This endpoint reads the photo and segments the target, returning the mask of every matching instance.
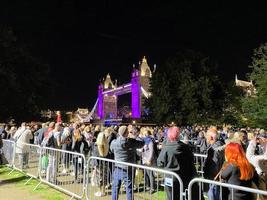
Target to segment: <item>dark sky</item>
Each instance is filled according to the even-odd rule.
[[[145,54],[151,67],[155,62],[158,67],[170,56],[181,50],[192,49],[209,56],[219,64],[219,70],[226,79],[234,78],[234,74],[237,73],[244,78],[254,48],[267,41],[267,16],[266,7],[258,3],[248,3],[228,4],[224,1],[199,1],[195,4],[190,1],[164,0],[131,1],[121,0],[99,0],[95,1],[83,0],[1,0],[0,7],[0,21],[2,25],[9,26],[13,28],[20,42],[26,45],[34,55],[50,65],[53,76],[59,84],[54,106],[60,109],[75,109],[79,107],[92,107],[97,97],[97,86],[99,79],[109,72],[113,79],[117,78],[119,83],[123,83],[129,80],[133,62],[136,64]]]

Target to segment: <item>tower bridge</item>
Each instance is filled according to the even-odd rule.
[[[118,100],[118,96],[126,94],[131,92],[131,116],[133,119],[137,119],[141,118],[141,115],[144,109],[144,104],[145,98],[149,98],[150,94],[149,89],[150,91],[150,80],[152,76],[152,73],[150,68],[145,57],[144,57],[137,68],[134,67],[131,74],[131,82],[123,84],[119,86],[117,85],[117,81],[113,82],[110,75],[107,73],[106,79],[99,84],[98,89],[97,112],[98,119],[117,118],[118,116],[118,106],[117,102]],[[154,72],[156,66],[154,64]]]

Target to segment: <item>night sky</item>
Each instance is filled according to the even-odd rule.
[[[137,64],[145,54],[151,67],[156,63],[158,68],[170,56],[181,50],[190,49],[201,52],[216,61],[219,65],[219,70],[222,76],[226,80],[234,79],[235,73],[240,74],[240,77],[245,78],[252,53],[254,48],[267,41],[267,16],[266,7],[257,2],[250,3],[228,4],[224,1],[214,1],[210,2],[198,1],[198,3],[182,2],[175,0],[151,0],[147,1],[105,0],[90,1],[86,0],[1,0],[0,7],[0,25],[12,27],[20,43],[24,44],[30,51],[44,63],[50,64],[52,78],[57,80],[57,90],[55,99],[51,99],[55,108],[69,110],[79,107],[92,107],[97,97],[97,87],[99,80],[109,72],[113,79],[118,79],[118,83],[123,83],[130,80],[130,74],[133,64]]]

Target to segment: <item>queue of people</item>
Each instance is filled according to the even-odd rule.
[[[65,150],[84,154],[86,157],[93,156],[112,159],[116,161],[141,164],[147,166],[159,167],[173,172],[180,176],[183,182],[185,189],[193,178],[198,176],[194,163],[194,158],[193,153],[199,153],[207,155],[203,168],[204,174],[204,178],[211,180],[221,177],[225,182],[241,186],[250,187],[256,187],[266,191],[267,157],[267,134],[265,130],[248,128],[244,129],[238,128],[234,129],[211,126],[178,127],[174,125],[158,127],[122,126],[116,126],[106,127],[92,124],[88,125],[77,123],[68,124],[51,122],[32,126],[22,123],[20,127],[0,127],[0,134],[2,139],[8,139],[16,141],[18,145],[17,151],[22,169],[28,167],[28,155],[29,149],[22,143],[30,143],[42,146]],[[106,195],[106,189],[112,188],[112,199],[117,200],[119,196],[120,185],[124,185],[128,200],[133,199],[133,194],[135,187],[135,170],[116,163],[115,167],[110,164],[94,160],[91,181],[92,185],[99,187],[99,191],[95,193],[95,196],[102,196]],[[79,165],[81,165],[75,157],[68,159],[67,154],[63,154],[63,159],[50,155],[48,159],[48,165],[44,170],[48,181],[55,181],[56,167],[57,163],[61,161],[63,165],[63,169],[62,173],[67,173],[70,166],[70,160],[74,165],[73,175],[77,181],[79,172]],[[155,178],[154,173],[150,170],[146,170],[144,174],[145,182],[145,189],[151,193],[155,192]],[[167,199],[179,199],[179,181],[174,179],[171,186],[166,185]],[[202,199],[205,192],[209,195],[211,187],[204,187],[204,191],[199,191],[198,188],[193,188],[193,194],[195,199]],[[252,199],[252,196],[248,193],[235,190],[234,197],[241,200]],[[231,191],[223,190],[223,199],[232,199]],[[215,192],[215,196],[220,194]],[[218,188],[214,191],[219,191]]]

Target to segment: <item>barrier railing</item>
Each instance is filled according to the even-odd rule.
[[[203,172],[204,163],[207,157],[207,155],[194,153],[194,162],[198,175],[202,176],[203,179],[204,170]]]
[[[31,178],[24,184],[27,184],[32,178],[36,178],[35,179],[39,177],[39,171],[40,157],[41,147],[37,145],[29,144],[27,143],[17,142],[15,145],[14,165],[14,169],[15,169],[24,173]]]
[[[7,161],[9,167],[22,172],[31,177],[25,184],[33,178],[40,178],[41,182],[36,187],[41,183],[45,183],[71,196],[80,199],[86,194],[86,199],[94,199],[96,194],[100,196],[104,194],[110,199],[112,195],[114,200],[118,200],[118,196],[130,199],[159,199],[183,199],[185,194],[181,178],[175,173],[165,170],[136,164],[120,162],[113,160],[97,157],[90,157],[87,162],[83,154],[29,144],[23,143],[18,143],[8,140],[3,140],[3,144],[2,153]],[[266,199],[267,195],[267,191],[260,190],[223,183],[199,178],[195,178],[189,183],[188,190],[188,200],[194,200],[201,199],[201,195],[205,185],[211,184],[220,187],[220,195],[224,195],[222,188],[226,188],[229,192],[230,197],[234,200],[236,190],[248,192],[260,197],[257,199]],[[199,174],[203,172],[203,166],[206,155],[198,154],[194,154],[195,160],[195,164],[201,166],[198,170]],[[197,183],[199,195],[193,197],[193,188]],[[119,186],[124,185],[125,191],[115,186]]]
[[[86,162],[85,157],[83,154],[57,149],[46,147],[42,147],[41,149],[39,169],[40,169],[40,180],[45,183],[59,190],[68,194],[73,197],[80,199],[84,196],[84,189],[86,186],[86,180],[85,176],[86,170]]]
[[[197,198],[193,196],[193,185],[198,183],[199,191],[202,191],[202,185],[204,184],[208,184],[218,186],[219,190],[220,191],[217,191],[220,196],[220,199],[225,199],[221,197],[223,196],[227,198],[226,199],[236,200],[234,199],[241,199],[239,198],[235,198],[235,193],[238,191],[242,191],[243,195],[247,195],[247,196],[246,198],[244,196],[244,199],[256,199],[261,195],[264,195],[265,197],[261,199],[266,199],[267,197],[267,191],[255,189],[247,187],[240,186],[224,183],[210,180],[199,178],[194,178],[194,179],[190,181],[188,188],[188,200],[197,200]],[[244,193],[250,193],[251,197],[248,196],[249,195]],[[201,195],[199,195],[199,200],[201,200]],[[253,198],[253,195],[255,195],[255,198]],[[227,190],[223,190],[223,188],[225,189]],[[228,198],[227,197],[228,194]]]
[[[1,158],[3,162],[4,163],[9,167],[13,167],[14,163],[15,147],[15,142],[10,140],[3,140],[3,146],[1,150],[1,152],[2,150],[1,155],[2,153]]]
[[[131,200],[132,199],[156,199],[160,200],[171,199],[183,199],[183,183],[181,179],[177,174],[170,171],[165,170],[147,166],[135,164],[130,163],[120,162],[114,160],[97,157],[89,157],[87,164],[87,175],[88,183],[86,191],[86,198],[91,200],[101,196],[106,196],[106,198],[114,200],[123,199]],[[121,184],[123,186],[121,189]]]

